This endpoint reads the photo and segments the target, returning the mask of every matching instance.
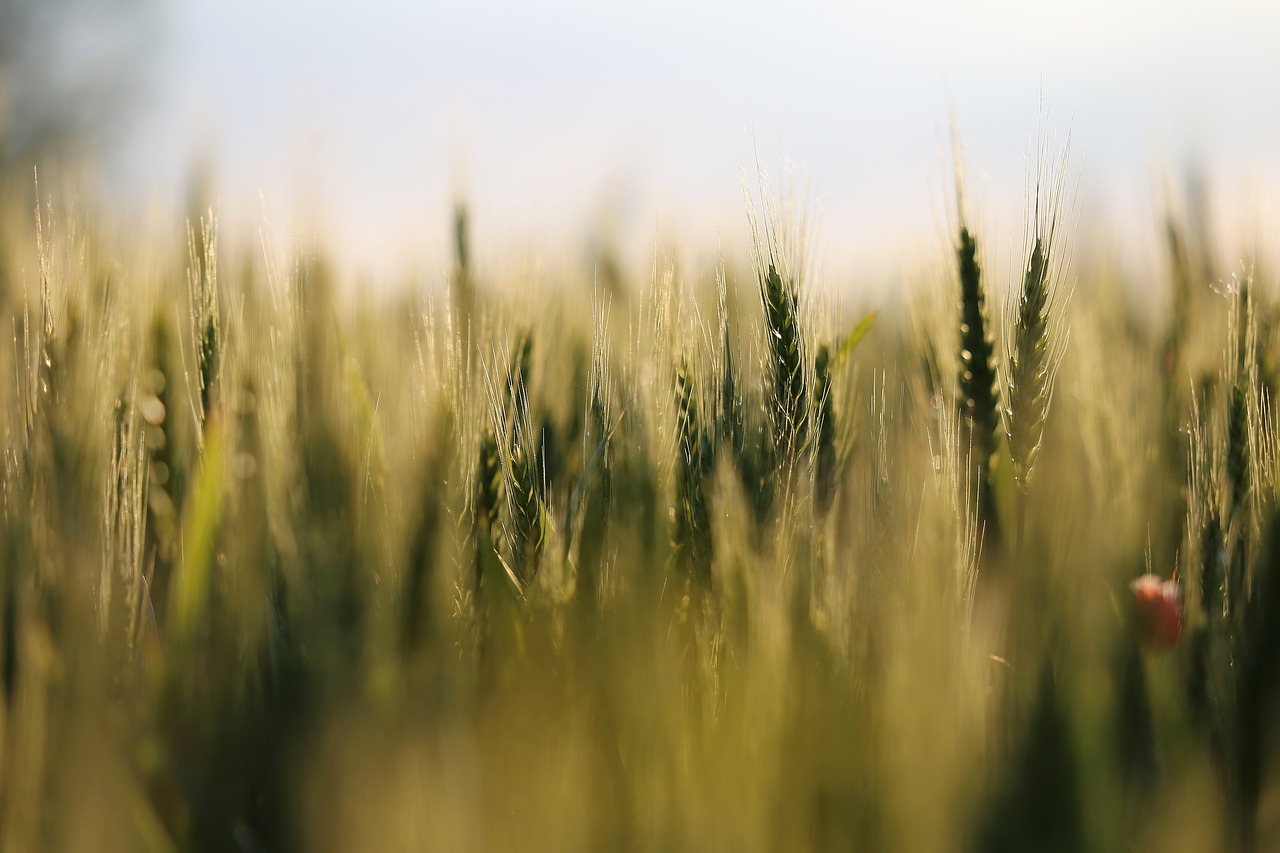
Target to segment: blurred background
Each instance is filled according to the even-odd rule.
[[[870,3],[650,2],[601,4],[567,0],[436,3],[248,0],[0,0],[0,157],[9,174],[28,175],[36,161],[88,164],[110,209],[140,215],[157,208],[182,211],[197,184],[218,203],[224,227],[252,234],[266,218],[276,232],[313,234],[334,252],[342,269],[359,281],[387,282],[408,269],[431,274],[446,265],[452,202],[463,195],[470,204],[479,261],[523,247],[588,256],[593,244],[606,240],[642,263],[663,240],[734,251],[746,244],[743,185],[754,186],[757,162],[775,177],[790,170],[815,219],[817,244],[833,283],[893,286],[926,246],[942,245],[951,117],[962,135],[975,206],[998,243],[1020,244],[1023,188],[1038,122],[1061,141],[1070,130],[1085,229],[1155,252],[1163,197],[1199,173],[1223,232],[1262,235],[1280,226],[1280,114],[1271,95],[1280,89],[1280,7],[1260,0],[1023,3],[1012,0]]]

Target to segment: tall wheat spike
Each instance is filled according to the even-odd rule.
[[[965,429],[961,430],[961,440],[966,442],[977,468],[975,482],[979,520],[990,546],[999,542],[999,521],[992,483],[991,465],[996,449],[1000,417],[993,341],[989,331],[990,327],[976,237],[962,220],[956,250],[956,255],[961,292],[961,319],[959,339],[959,400]]]
[[[697,381],[687,360],[682,357],[675,372],[678,455],[676,462],[676,485],[673,537],[673,549],[678,563],[687,570],[693,579],[705,586],[710,584],[712,552],[711,520],[706,491],[712,456],[709,439],[701,427]]]
[[[721,384],[719,401],[720,405],[717,414],[717,446],[729,449],[732,454],[735,464],[739,466],[746,438],[742,397],[738,387],[739,378],[735,367],[728,325],[726,323],[723,332],[723,351]]]
[[[837,416],[833,399],[829,347],[824,344],[819,346],[815,361],[815,384],[817,403],[816,443],[814,463],[814,507],[819,518],[825,518],[833,505],[838,487]]]
[[[770,412],[774,438],[782,465],[791,464],[807,442],[810,416],[808,381],[805,366],[805,344],[801,328],[799,297],[793,280],[780,274],[772,259],[759,281],[761,297],[764,309],[772,379]]]
[[[504,418],[504,429],[508,436],[502,456],[503,489],[506,499],[507,523],[504,529],[504,540],[509,550],[512,571],[521,584],[527,586],[532,579],[545,541],[543,473],[537,467],[539,437],[532,420],[527,380],[532,345],[530,336],[525,334],[507,376],[509,412]]]
[[[1257,450],[1255,446],[1257,397],[1257,334],[1251,276],[1245,276],[1235,287],[1228,319],[1228,348],[1223,373],[1225,382],[1228,386],[1226,469],[1229,491],[1230,527],[1239,535],[1249,534],[1253,525],[1252,500],[1254,493]]]
[[[473,523],[474,546],[476,550],[473,569],[473,592],[478,600],[484,576],[485,562],[499,546],[496,541],[497,521],[502,492],[503,477],[497,440],[492,428],[485,427],[481,436],[475,476],[475,499]]]
[[[526,586],[533,578],[544,542],[543,507],[532,453],[526,448],[524,438],[514,443],[503,458],[504,482],[507,510],[507,524],[504,528],[504,539],[511,559],[512,570],[522,586]]]
[[[1055,377],[1067,342],[1066,311],[1069,296],[1060,284],[1064,266],[1059,259],[1066,171],[1064,160],[1047,169],[1043,164],[1038,168],[1032,196],[1033,208],[1029,234],[1030,247],[1024,267],[1022,282],[1012,310],[1012,329],[1005,331],[1012,344],[1005,347],[1007,361],[1004,377],[1005,394],[1003,420],[1016,483],[1023,493],[1028,487],[1041,445],[1051,403]]]
[[[216,402],[216,384],[221,369],[222,347],[219,331],[219,309],[217,264],[218,250],[217,223],[211,210],[207,219],[201,218],[198,232],[189,226],[189,264],[188,277],[190,318],[196,358],[196,384],[199,394],[199,406],[196,412],[198,422],[202,428]]]

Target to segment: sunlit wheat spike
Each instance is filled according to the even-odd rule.
[[[543,504],[534,455],[527,446],[527,440],[520,436],[511,446],[504,460],[504,489],[507,496],[507,516],[508,520],[507,539],[518,579],[525,584],[532,579],[537,567],[537,560],[544,543]],[[523,427],[517,431],[523,433]]]
[[[1245,273],[1231,289],[1231,306],[1228,314],[1227,351],[1224,355],[1223,382],[1228,388],[1227,423],[1225,463],[1229,499],[1228,520],[1230,528],[1241,535],[1253,536],[1257,521],[1254,511],[1260,468],[1260,398],[1258,381],[1257,335],[1258,331],[1251,273]]]
[[[512,569],[520,583],[527,586],[537,569],[537,563],[546,539],[543,476],[537,465],[539,433],[535,429],[531,415],[527,379],[532,340],[526,333],[510,363],[501,412],[494,412],[506,440],[499,449],[506,509],[506,523],[503,538],[509,552]]]
[[[218,255],[218,237],[217,222],[211,210],[206,218],[202,217],[197,231],[194,226],[188,225],[188,278],[189,318],[194,345],[196,366],[194,386],[199,393],[195,411],[198,425],[202,428],[216,402],[216,387],[221,368],[223,343],[220,332],[217,261]]]
[[[1060,282],[1065,274],[1062,245],[1066,170],[1064,149],[1061,162],[1040,165],[1032,192],[1032,213],[1029,229],[1029,246],[1020,286],[1012,296],[1015,304],[1006,313],[1006,362],[1004,374],[1005,401],[1002,416],[1016,483],[1021,491],[1027,490],[1043,440],[1056,376],[1067,342],[1066,310],[1070,292]]]
[[[1020,487],[1025,489],[1030,478],[1041,444],[1051,398],[1052,369],[1049,348],[1049,291],[1044,243],[1038,237],[1028,260],[1021,293],[1018,302],[1013,351],[1009,354],[1008,375],[1007,437],[1016,479]]]

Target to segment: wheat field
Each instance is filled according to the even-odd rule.
[[[337,279],[323,245],[221,233],[214,204],[147,230],[122,228],[78,190],[23,180],[5,186],[0,231],[0,497],[0,848],[10,851],[693,850],[1273,850],[1280,846],[1280,505],[1277,500],[1280,303],[1266,258],[1215,245],[1188,207],[1171,200],[1161,223],[1166,251],[1136,279],[1079,232],[1070,159],[1045,148],[1028,182],[1023,241],[1009,266],[988,253],[988,230],[951,191],[947,243],[911,292],[882,304],[818,285],[804,219],[761,179],[742,219],[755,251],[702,266],[657,249],[650,267],[487,268],[473,259],[467,205],[457,205],[452,256],[439,280],[374,298]]]

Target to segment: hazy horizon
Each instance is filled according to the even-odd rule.
[[[1019,237],[1023,180],[1041,112],[1049,133],[1060,139],[1070,130],[1083,214],[1141,241],[1155,235],[1162,182],[1177,183],[1188,166],[1204,169],[1226,227],[1262,232],[1280,222],[1280,115],[1257,108],[1280,83],[1280,63],[1268,60],[1280,13],[1259,3],[1055,3],[1029,8],[1010,2],[981,2],[958,11],[943,3],[911,2],[858,12],[830,4],[624,4],[488,2],[428,11],[406,2],[288,4],[184,0],[164,10],[155,78],[137,121],[112,159],[110,187],[133,204],[178,199],[195,162],[211,165],[224,222],[249,227],[262,218],[260,197],[279,232],[302,225],[335,245],[346,269],[388,278],[401,268],[436,261],[447,248],[449,208],[456,194],[469,200],[480,254],[526,245],[576,246],[607,222],[634,253],[663,236],[745,243],[742,185],[759,161],[774,177],[785,160],[810,187],[819,225],[818,248],[838,277],[894,275],[905,249],[936,239],[946,186],[949,125],[954,117],[963,137],[974,201],[1003,245]]]

